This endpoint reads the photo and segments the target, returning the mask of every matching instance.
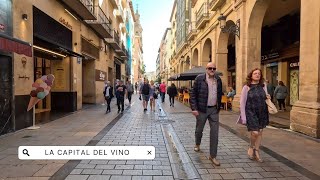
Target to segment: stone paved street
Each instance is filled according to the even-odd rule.
[[[135,94],[133,104],[125,110],[124,114],[117,115],[115,111],[110,114],[105,114],[105,106],[98,106],[78,112],[67,117],[42,125],[40,129],[36,131],[25,130],[4,136],[0,138],[1,148],[1,168],[0,179],[72,179],[76,180],[87,179],[133,179],[220,179],[316,179],[320,178],[315,173],[311,175],[302,171],[296,171],[295,164],[285,163],[278,155],[262,152],[264,163],[248,160],[246,153],[248,143],[239,136],[220,126],[218,156],[221,166],[215,166],[208,160],[209,152],[209,127],[207,122],[205,129],[200,152],[193,152],[195,119],[188,108],[177,102],[174,108],[168,106],[168,102],[162,104],[158,102],[156,112],[144,112],[140,102]],[[124,146],[151,145],[156,147],[156,158],[152,160],[100,160],[26,161],[18,160],[16,148],[21,145],[69,145]],[[229,112],[222,111],[220,118],[225,118]]]

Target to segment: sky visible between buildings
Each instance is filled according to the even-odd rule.
[[[155,71],[156,69],[156,60],[161,41],[164,34],[166,28],[170,27],[170,22],[169,22],[172,9],[174,0],[132,0],[134,7],[135,12],[138,9],[140,15],[140,19],[143,30],[143,56],[144,62],[146,66],[146,72]]]

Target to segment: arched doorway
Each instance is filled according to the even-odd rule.
[[[181,61],[180,64],[179,73],[180,73],[184,72],[183,65],[183,61]]]
[[[206,66],[208,62],[212,62],[212,41],[210,39],[209,37],[208,40],[207,38],[203,46],[202,56],[202,60],[201,65],[205,67]]]
[[[187,57],[184,64],[184,71],[186,71],[190,69],[191,69],[191,64],[190,66],[191,62],[190,64],[190,58],[188,55]]]
[[[199,62],[197,61],[199,61],[198,54],[198,49],[195,49],[193,52],[192,58],[191,62],[192,60],[191,65],[192,67],[197,66],[198,66]]]
[[[274,89],[280,80],[287,86],[289,92],[286,100],[287,110],[291,110],[290,106],[294,104],[299,99],[299,84],[300,82],[299,77],[300,41],[300,27],[302,28],[300,20],[301,0],[280,1],[274,0],[269,0],[265,1],[257,1],[254,3],[252,11],[249,17],[248,26],[248,39],[250,39],[247,44],[246,63],[247,72],[256,67],[261,67],[265,79],[269,80],[269,89]],[[293,119],[301,118],[301,114],[298,113],[290,116],[295,118]],[[288,117],[288,119],[290,114],[286,113]],[[289,125],[293,128],[292,124]],[[279,107],[277,103],[275,105]]]

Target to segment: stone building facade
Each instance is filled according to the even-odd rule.
[[[209,62],[215,62],[219,71],[223,73],[222,79],[224,86],[223,90],[226,91],[228,86],[233,86],[236,90],[236,95],[233,104],[233,109],[237,110],[239,107],[239,101],[241,90],[244,84],[247,74],[253,69],[257,67],[262,69],[264,76],[276,86],[279,81],[283,81],[290,91],[287,103],[293,107],[290,113],[290,126],[292,130],[304,133],[314,137],[320,138],[319,93],[319,77],[318,73],[319,55],[319,12],[320,2],[316,0],[305,1],[299,0],[289,0],[285,1],[269,0],[176,0],[173,9],[181,7],[186,7],[181,10],[177,10],[177,12],[185,11],[184,16],[178,18],[186,20],[181,22],[189,23],[187,30],[183,29],[177,30],[177,34],[186,33],[186,37],[182,41],[180,46],[176,45],[176,54],[171,61],[170,65],[180,73],[195,66],[204,66]],[[222,28],[218,17],[226,17],[226,26]]]
[[[64,114],[78,110],[89,104],[104,103],[104,98],[102,92],[105,86],[104,82],[108,80],[114,83],[116,79],[127,80],[131,68],[126,68],[130,59],[132,48],[128,42],[133,42],[133,36],[128,35],[130,31],[125,25],[126,21],[134,22],[134,15],[131,1],[125,0],[105,0],[101,1],[95,0],[79,1],[61,0],[57,1],[9,0],[1,0],[0,5],[6,15],[6,21],[0,19],[1,27],[6,27],[0,33],[0,48],[1,63],[6,64],[6,68],[0,77],[8,83],[8,87],[0,87],[1,91],[6,91],[9,97],[0,97],[0,101],[9,102],[5,117],[1,117],[1,128],[5,130],[1,134],[27,127],[32,125],[32,111],[26,111],[30,97],[31,85],[35,80],[43,75],[50,74],[55,75],[55,81],[49,95],[38,103],[36,107],[36,123],[51,120],[57,114]],[[18,52],[19,50],[10,47],[23,47],[27,52]],[[5,46],[9,40],[17,44]],[[31,50],[28,54],[28,46]],[[132,24],[131,31],[134,32]]]

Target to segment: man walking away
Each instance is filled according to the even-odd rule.
[[[163,84],[160,84],[159,90],[160,88],[160,94],[162,99],[162,103],[166,102],[165,101],[166,87],[165,82],[161,83]]]
[[[120,110],[122,114],[124,110],[124,100],[127,93],[126,88],[126,87],[127,86],[123,85],[123,81],[121,79],[118,83],[118,85],[116,87],[117,104],[118,106],[118,113],[120,113]]]
[[[167,94],[169,95],[170,106],[174,107],[174,99],[176,95],[177,97],[178,92],[176,87],[174,83],[172,83],[171,86],[169,86],[167,90]]]
[[[208,63],[206,69],[206,73],[197,76],[194,83],[191,93],[190,105],[192,110],[192,114],[196,117],[195,144],[194,151],[200,151],[200,146],[204,127],[208,118],[209,121],[210,129],[210,155],[209,159],[215,166],[220,166],[220,162],[216,159],[217,153],[218,142],[219,122],[219,113],[221,104],[222,90],[222,82],[220,78],[216,73],[216,65],[213,63]]]
[[[148,102],[150,97],[150,86],[147,79],[144,79],[144,83],[145,84],[141,85],[140,91],[140,95],[142,95],[143,103],[144,111],[147,111]]]
[[[107,103],[107,108],[106,113],[111,112],[110,104],[113,97],[114,97],[113,92],[113,87],[111,85],[110,81],[107,81],[105,88],[103,92],[105,99]]]
[[[127,87],[126,85],[128,96],[127,95],[129,102],[130,106],[131,104],[131,100],[133,92],[134,94],[134,90],[133,83],[132,85],[130,79],[127,83]]]

